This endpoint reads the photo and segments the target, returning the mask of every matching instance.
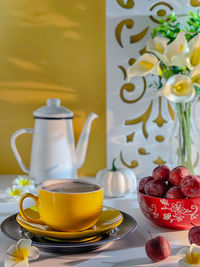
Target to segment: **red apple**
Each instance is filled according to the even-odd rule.
[[[156,262],[166,259],[170,254],[170,246],[168,241],[165,237],[161,236],[156,236],[158,237],[154,238],[151,236],[151,239],[146,243],[145,248],[147,256],[153,261]]]
[[[145,192],[144,189],[145,184],[154,179],[153,178],[152,176],[146,176],[148,177],[144,177],[140,180],[138,190],[143,193]]]
[[[195,226],[191,228],[188,233],[188,239],[190,243],[190,244],[194,244],[193,243],[199,246],[200,246],[200,226],[197,226],[193,225]]]
[[[166,198],[171,199],[181,199],[185,198],[185,194],[184,196],[183,194],[180,187],[178,186],[173,186],[169,188],[166,194]]]
[[[198,177],[194,175],[189,175],[184,177],[183,177],[180,184],[182,193],[187,197],[190,198],[195,198],[200,197],[200,181]]]
[[[165,194],[168,188],[167,184],[162,180],[158,180],[154,179],[150,181],[145,184],[144,187],[145,194],[152,196],[161,197],[163,197]]]
[[[181,182],[182,178],[188,175],[190,175],[190,171],[185,167],[183,166],[179,166],[177,167],[172,170],[171,171],[169,175],[169,180],[173,185],[177,185],[179,186]]]
[[[169,177],[170,170],[168,166],[164,165],[160,165],[162,166],[159,166],[155,168],[154,169],[152,173],[153,178],[159,180],[168,181]]]

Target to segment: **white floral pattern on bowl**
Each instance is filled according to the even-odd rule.
[[[142,209],[146,216],[147,217],[151,218],[150,217],[150,213],[151,214],[155,217],[153,218],[158,218],[159,215],[156,211],[156,207],[153,203],[150,207],[145,203],[147,202],[143,201],[141,203]]]
[[[198,225],[200,217],[200,198],[182,199],[167,199],[158,197],[154,197],[146,195],[138,191],[138,200],[141,210],[146,218],[156,224],[162,226],[179,229],[189,229],[192,227],[192,223]]]
[[[165,220],[169,220],[170,222],[171,223],[176,220],[177,222],[184,221],[182,220],[186,217],[184,216],[190,216],[190,219],[191,221],[197,218],[198,216],[197,211],[198,213],[199,208],[195,205],[191,205],[191,209],[185,209],[181,202],[173,203],[170,204],[166,199],[161,199],[160,202],[165,206],[160,209],[164,210],[168,210],[172,212],[170,213],[164,213],[163,218]]]

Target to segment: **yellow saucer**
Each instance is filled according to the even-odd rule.
[[[88,229],[83,231],[63,232],[55,230],[44,224],[40,224],[32,223],[28,221],[23,219],[19,213],[16,218],[16,219],[19,224],[27,230],[35,234],[43,236],[50,237],[65,239],[78,239],[86,237],[94,236],[105,233],[106,232],[120,225],[123,220],[123,216],[120,211],[117,210],[110,207],[104,206],[103,205],[102,213],[101,211],[100,217],[96,224],[92,227]],[[36,206],[32,207],[31,207],[24,210],[27,215],[34,218],[39,218],[39,215],[38,210]]]

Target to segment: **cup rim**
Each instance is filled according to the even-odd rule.
[[[50,193],[59,194],[85,194],[94,193],[103,190],[103,186],[98,183],[95,180],[94,182],[83,178],[77,178],[71,179],[65,178],[67,179],[49,179],[43,182],[39,185],[38,189],[46,191]],[[80,192],[57,192],[49,190],[43,187],[50,185],[58,183],[66,183],[68,182],[72,182],[82,184],[90,184],[98,187],[98,189],[90,191]]]

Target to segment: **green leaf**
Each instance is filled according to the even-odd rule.
[[[200,95],[200,86],[194,85],[194,86],[196,93],[196,94]]]
[[[156,28],[153,28],[151,35],[153,39],[154,38],[157,36],[161,36],[166,37],[170,39],[170,41],[169,43],[173,41],[176,37],[179,32],[181,31],[180,24],[181,23],[177,22],[177,17],[174,12],[172,14],[166,17],[166,19],[159,19],[159,21],[160,25]]]

